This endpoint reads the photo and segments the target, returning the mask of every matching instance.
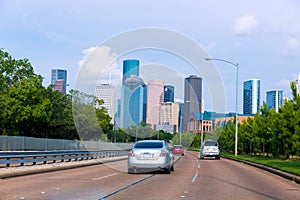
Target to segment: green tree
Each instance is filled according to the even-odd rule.
[[[79,139],[76,128],[74,122],[72,110],[72,96],[67,94],[64,94],[58,91],[53,91],[53,89],[50,85],[45,91],[44,95],[50,100],[51,104],[50,106],[52,115],[50,121],[44,131],[44,137],[52,138],[71,139]]]
[[[42,79],[38,76],[27,78],[22,78],[19,82],[15,83],[7,89],[5,94],[0,97],[5,106],[1,109],[2,123],[4,127],[4,134],[13,135],[33,136],[38,137],[42,137],[41,132],[43,129],[49,122],[52,114],[50,110],[50,100],[44,97],[43,93],[44,89],[42,85]]]
[[[113,124],[111,123],[111,119],[112,119],[109,115],[107,110],[106,108],[102,106],[100,106],[104,104],[104,101],[102,100],[96,99],[96,104],[100,107],[96,108],[96,113],[97,119],[101,128],[103,132],[103,133],[107,134],[111,132],[112,132],[113,128]]]

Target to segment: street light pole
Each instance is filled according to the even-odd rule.
[[[234,63],[223,59],[213,58],[205,58],[206,61],[210,61],[215,60],[225,62],[235,66],[236,68],[236,105],[235,122],[235,156],[237,156],[237,151],[238,135],[238,75],[239,67],[239,63]]]

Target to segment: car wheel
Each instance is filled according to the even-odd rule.
[[[128,174],[131,174],[138,173],[137,169],[135,168],[128,168]]]
[[[166,174],[170,174],[171,172],[171,166],[169,166],[169,167],[165,169]]]
[[[174,163],[171,168],[172,173],[174,170]]]
[[[133,173],[133,169],[132,168],[128,168],[128,174],[132,174]]]
[[[220,156],[216,156],[216,159],[219,160],[220,160]]]

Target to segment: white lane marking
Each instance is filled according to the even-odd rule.
[[[192,182],[196,182],[195,181],[198,175],[198,171],[197,171],[192,180]]]
[[[93,179],[93,181],[97,181],[103,179],[116,175],[118,173],[112,173],[114,174],[109,174],[109,175],[96,178]]]
[[[200,163],[198,163],[198,169],[200,169]]]

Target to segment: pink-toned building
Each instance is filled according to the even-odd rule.
[[[163,103],[164,93],[164,81],[162,80],[151,80],[153,81],[149,81],[147,85],[147,110],[146,123],[151,124],[152,126],[156,124],[159,124],[159,112],[161,103]]]
[[[64,89],[65,85],[63,80],[56,80],[55,83],[53,90],[63,92],[61,93],[65,93]]]

